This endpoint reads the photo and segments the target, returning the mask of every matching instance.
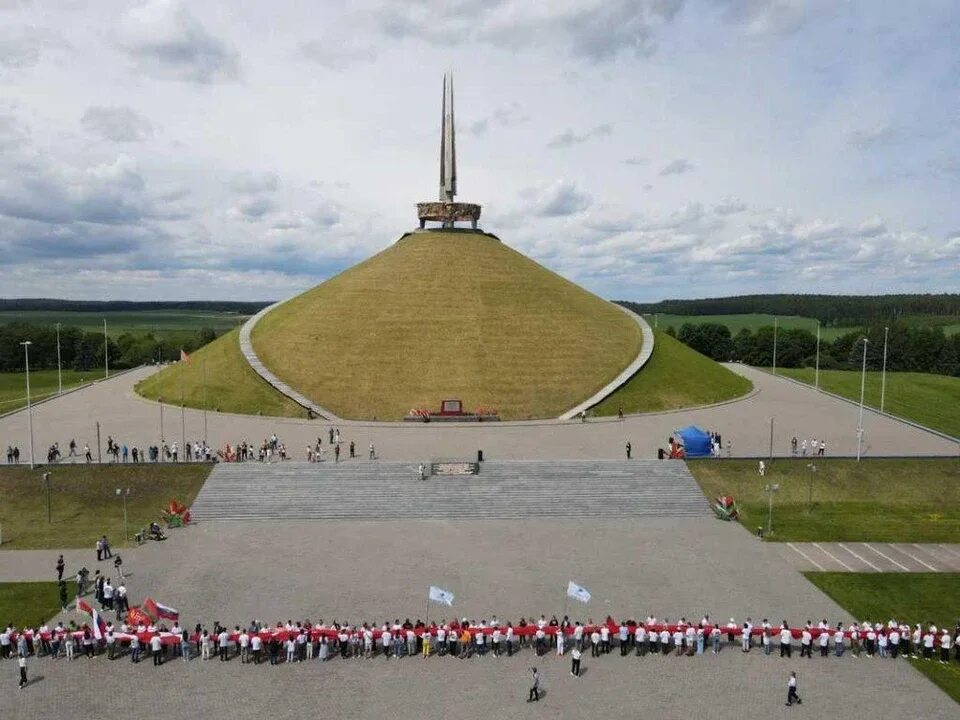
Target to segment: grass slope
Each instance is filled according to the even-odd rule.
[[[853,613],[857,619],[884,622],[892,618],[913,624],[920,623],[925,626],[931,621],[939,627],[954,627],[957,616],[956,598],[960,595],[960,573],[832,573],[812,572],[805,574],[807,578],[844,608]],[[956,701],[960,703],[960,664],[953,662],[947,665],[921,659],[909,661],[916,668]]]
[[[26,406],[25,373],[0,373],[0,415]],[[58,376],[56,370],[30,370],[31,402],[37,402],[56,394],[58,390]],[[102,369],[79,372],[71,370],[62,370],[62,381],[64,391],[81,384],[103,378],[103,373]]]
[[[178,363],[168,367],[138,383],[135,390],[141,395],[154,401],[163,396],[168,403],[179,404],[181,376],[183,372],[183,391],[184,403],[187,407],[204,408],[204,364],[206,379],[207,409],[225,412],[287,417],[306,417],[304,409],[275,390],[252,370],[241,353],[238,340],[239,330],[233,330],[192,354],[190,362],[182,366]]]
[[[767,483],[779,483],[780,489],[773,501],[773,541],[926,542],[960,542],[960,462],[954,459],[870,459],[857,463],[854,459],[779,459],[768,465],[766,477],[760,478],[755,461],[695,460],[687,464],[709,500],[727,493],[735,497],[742,513],[742,524],[750,531],[767,524],[768,500],[763,488]],[[812,511],[808,505],[812,478]],[[818,467],[814,474],[807,466],[812,462]]]
[[[625,413],[653,412],[714,403],[742,396],[752,389],[751,382],[695,351],[663,332],[656,330],[653,354],[645,367],[610,396],[593,408],[592,413],[602,416],[616,415],[621,406]]]
[[[904,372],[887,372],[884,411],[906,418],[960,438],[960,378],[932,374]],[[859,402],[861,375],[860,371],[820,370],[820,388]],[[881,372],[867,372],[865,383],[865,404],[875,408],[879,407],[881,391]],[[815,369],[807,368],[798,369],[778,368],[777,373],[813,385],[815,376]]]
[[[74,547],[93,548],[97,538],[105,533],[119,547],[124,534],[122,501],[116,494],[116,488],[131,489],[127,501],[128,524],[131,534],[159,517],[161,510],[171,498],[190,505],[212,468],[208,465],[59,465],[32,471],[24,465],[0,467],[0,522],[3,528],[3,550]],[[47,522],[46,496],[42,476],[45,470],[50,472],[52,522]]]
[[[468,410],[483,406],[496,408],[504,419],[555,417],[594,393],[621,372],[638,354],[642,336],[635,322],[613,305],[566,280],[491,237],[482,234],[433,232],[410,234],[373,257],[310,290],[266,315],[253,331],[253,343],[261,360],[283,380],[343,418],[401,419],[414,407],[437,409],[444,398],[460,398]]]
[[[4,625],[11,623],[18,628],[32,627],[36,628],[48,621],[60,612],[59,591],[57,582],[18,582],[14,583],[0,583],[0,617]]]

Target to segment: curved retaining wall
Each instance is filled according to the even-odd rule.
[[[654,347],[654,334],[646,320],[641,316],[622,306],[615,306],[631,317],[640,327],[642,335],[642,343],[640,352],[633,362],[615,378],[598,392],[580,404],[561,415],[559,419],[568,421],[597,404],[623,385],[650,360]]]
[[[340,420],[335,415],[310,400],[282,381],[265,366],[254,351],[251,340],[251,333],[258,321],[269,312],[288,301],[284,300],[273,304],[263,309],[248,319],[241,328],[239,335],[240,348],[244,357],[255,372],[278,391],[320,418],[335,421]]]

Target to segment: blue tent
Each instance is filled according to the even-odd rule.
[[[677,435],[681,438],[684,448],[686,457],[704,457],[711,455],[711,440],[709,434],[701,429],[694,426],[688,426],[677,431]]]

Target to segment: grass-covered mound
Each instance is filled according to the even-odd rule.
[[[626,414],[669,410],[720,402],[742,396],[753,388],[750,381],[693,350],[664,332],[655,331],[654,351],[648,363],[624,385],[590,411],[601,416],[615,415],[621,407]]]
[[[196,408],[204,408],[204,365],[206,378],[206,409],[224,412],[270,416],[305,417],[307,411],[277,391],[255,373],[241,353],[238,338],[239,330],[233,330],[193,353],[189,363],[172,365],[138,383],[135,389],[142,396],[154,400],[162,397],[165,402],[179,406],[181,395],[180,385],[182,372],[184,406]]]
[[[400,420],[413,408],[437,409],[444,398],[459,398],[469,411],[481,406],[495,408],[503,419],[554,417],[594,394],[627,366],[639,352],[642,336],[636,323],[618,308],[543,267],[491,237],[480,233],[430,232],[409,234],[387,249],[266,314],[253,331],[252,342],[259,357],[277,376],[339,417]]]

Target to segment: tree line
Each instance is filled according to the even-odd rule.
[[[684,315],[767,314],[782,316],[793,315],[819,319],[824,326],[840,327],[870,324],[880,319],[893,319],[906,315],[960,316],[960,294],[913,294],[868,296],[772,294],[768,295],[749,295],[710,299],[666,300],[656,303],[616,302],[640,314],[658,313]]]
[[[181,348],[190,353],[215,339],[218,335],[214,329],[171,331],[159,339],[151,333],[125,333],[116,338],[109,338],[105,346],[103,333],[86,331],[80,328],[65,326],[60,329],[60,344],[61,366],[65,369],[83,371],[104,367],[105,350],[111,368],[128,368],[159,361],[163,362],[179,359]],[[23,372],[25,365],[24,348],[19,343],[30,340],[30,369],[53,369],[57,367],[57,339],[55,327],[15,322],[0,325],[0,372]]]
[[[261,302],[221,301],[88,301],[36,298],[20,298],[6,299],[0,298],[0,311],[58,311],[81,312],[155,311],[172,310],[183,311],[187,310],[211,312],[233,312],[243,315],[252,315],[272,303],[267,301]]]
[[[886,370],[919,372],[960,376],[960,334],[946,336],[941,327],[918,327],[895,321],[885,325],[889,328]],[[700,353],[719,361],[737,361],[756,366],[768,367],[773,365],[774,329],[771,325],[753,331],[744,327],[734,337],[727,326],[719,323],[685,323],[677,330],[671,325],[666,332]],[[860,369],[863,361],[862,337],[867,339],[867,370],[880,370],[883,365],[884,323],[874,323],[830,341],[820,339],[820,369]],[[805,329],[778,329],[777,334],[776,361],[777,367],[815,367],[817,337]]]

